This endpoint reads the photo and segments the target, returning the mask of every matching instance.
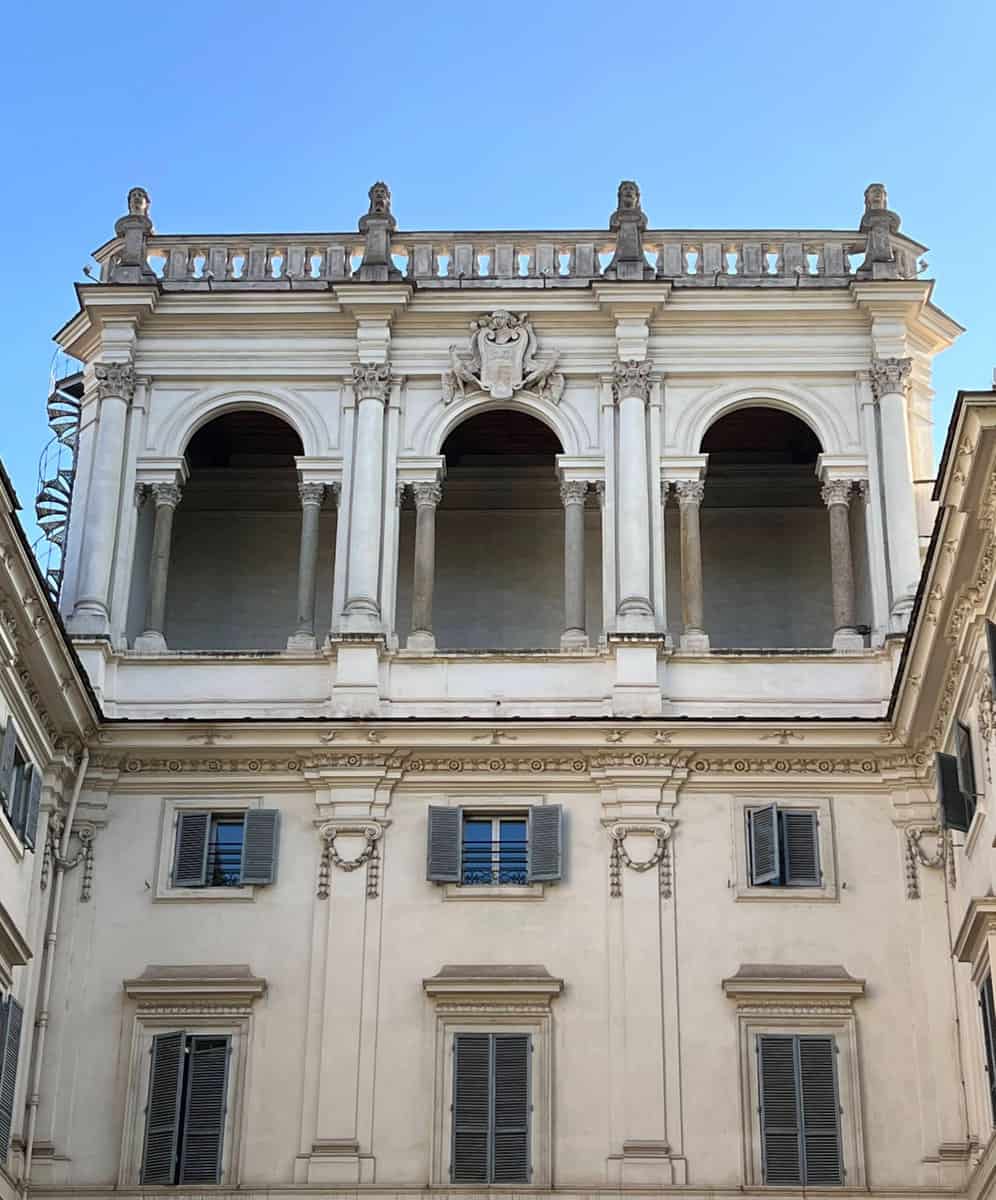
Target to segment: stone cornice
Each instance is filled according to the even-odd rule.
[[[248,1007],[265,993],[267,984],[265,979],[254,976],[247,965],[226,965],[185,966],[149,965],[139,977],[123,980],[123,989],[129,998],[138,1002],[140,1009],[164,1007],[172,1011],[182,1011],[187,1008],[199,1009],[205,1006],[228,1005]]]
[[[723,992],[741,1007],[774,1007],[803,1005],[819,1007],[830,1005],[848,1007],[865,992],[865,980],[853,978],[842,966],[762,964],[743,964],[735,975],[722,981]]]
[[[970,901],[955,939],[953,947],[953,954],[959,962],[975,964],[980,958],[990,934],[996,933],[996,897],[989,896],[980,898],[974,898]]]
[[[547,1004],[564,990],[564,981],[550,975],[546,968],[541,966],[498,966],[490,965],[443,966],[435,976],[423,979],[423,989],[428,997],[436,1001],[447,1000],[454,1002],[465,1000],[504,1005],[517,1002],[539,1001]]]

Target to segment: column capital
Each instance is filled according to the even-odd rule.
[[[353,366],[352,375],[352,383],[357,402],[372,399],[385,403],[389,400],[392,379],[389,362],[381,363],[361,363]]]
[[[638,398],[646,402],[649,398],[651,364],[649,360],[630,359],[616,362],[613,368],[612,385],[614,401],[618,404],[621,400],[632,397]]]
[[[298,492],[302,507],[310,505],[318,506],[322,504],[325,495],[326,485],[320,482],[302,481],[298,483]]]
[[[584,504],[589,485],[587,481],[577,480],[563,480],[560,484],[560,494],[562,502],[565,506],[572,504]]]
[[[829,478],[822,484],[821,495],[824,503],[828,508],[833,505],[849,506],[851,494],[856,481],[848,478]]]
[[[410,484],[414,501],[417,509],[422,508],[435,508],[440,502],[442,498],[442,489],[440,483],[435,481],[415,481]]]
[[[156,507],[169,507],[175,509],[181,500],[182,490],[178,483],[154,483],[149,486]]]
[[[604,480],[598,480],[591,486],[600,509],[604,509],[606,494],[606,486]]]
[[[662,479],[660,483],[660,500],[662,505],[666,505],[668,500],[672,485],[672,482],[666,479]]]
[[[874,396],[878,401],[886,394],[908,395],[912,365],[912,357],[877,357],[872,359],[869,374],[870,381]]]
[[[149,497],[151,493],[151,485],[145,482],[136,482],[134,490],[134,500],[136,508],[141,508]]]
[[[121,398],[129,404],[133,397],[136,384],[134,368],[131,361],[126,362],[96,363],[94,369],[94,374],[98,399],[102,401],[109,397]]]
[[[698,479],[685,479],[673,481],[678,501],[680,507],[698,506],[703,501],[705,485],[704,480]]]

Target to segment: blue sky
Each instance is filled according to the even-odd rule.
[[[928,245],[936,301],[968,330],[936,364],[938,443],[957,388],[988,388],[996,358],[996,91],[992,79],[996,4],[844,0],[828,3],[530,3],[260,3],[254,0],[146,5],[57,3],[12,6],[5,20],[8,54],[1,82],[7,166],[0,211],[5,238],[4,387],[0,448],[30,519],[39,453],[48,436],[45,408],[53,332],[76,310],[72,288],[90,251],[111,235],[129,187],[140,183],[152,194],[152,217],[161,231],[352,230],[373,179],[388,180],[401,228],[602,227],[613,209],[618,179],[637,178],[652,225],[659,227],[854,227],[868,181],[883,180],[910,236]]]

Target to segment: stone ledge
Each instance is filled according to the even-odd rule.
[[[865,993],[865,981],[852,977],[842,965],[742,964],[736,974],[722,981],[722,986],[726,996],[743,1004],[753,1002],[836,1001],[848,1004]]]
[[[249,965],[149,965],[140,976],[122,981],[126,995],[142,1004],[169,1003],[175,1005],[186,1004],[197,1005],[219,1003],[250,1003],[264,994],[268,985],[265,979],[254,976]]]

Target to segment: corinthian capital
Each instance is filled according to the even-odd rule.
[[[829,479],[823,485],[821,491],[823,501],[828,508],[835,504],[848,506],[855,480],[847,479]]]
[[[613,398],[617,403],[623,399],[635,396],[645,401],[649,398],[651,365],[649,361],[630,360],[615,363],[613,370]]]
[[[133,365],[129,362],[123,363],[97,363],[94,369],[98,398],[102,400],[108,397],[119,397],[130,403],[133,397],[135,386],[135,375]]]
[[[442,496],[442,490],[440,484],[434,481],[418,481],[411,484],[411,488],[416,508],[430,507],[434,508],[440,503]]]
[[[151,494],[156,507],[169,507],[175,509],[181,500],[181,489],[179,485],[170,483],[156,483],[151,485]]]
[[[367,399],[374,399],[386,403],[389,397],[391,380],[389,363],[379,364],[358,364],[353,367],[353,387],[358,402]]]
[[[703,480],[678,480],[674,485],[680,507],[695,506],[700,505],[704,497],[704,489],[705,485]]]
[[[588,486],[587,481],[562,481],[560,485],[560,492],[562,503],[566,506],[570,504],[584,504]]]
[[[887,357],[872,359],[869,375],[874,397],[878,399],[887,394],[899,393],[904,395],[908,392],[912,361],[911,357]]]
[[[322,504],[325,493],[325,484],[320,482],[299,482],[298,487],[299,498],[303,507],[310,505],[319,506]]]

